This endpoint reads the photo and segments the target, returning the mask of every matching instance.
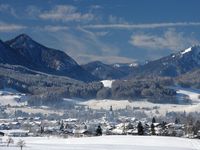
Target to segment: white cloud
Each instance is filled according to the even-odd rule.
[[[194,44],[197,44],[198,42],[195,38],[186,36],[182,33],[179,33],[177,32],[173,29],[169,29],[165,32],[164,32],[162,36],[147,34],[134,34],[131,36],[131,40],[129,42],[134,46],[151,49],[162,49],[179,50],[185,48]]]
[[[127,22],[123,19],[124,18],[113,16],[114,15],[109,15],[108,17],[108,21],[109,23],[114,25],[115,24],[124,24],[124,25],[129,23]]]
[[[27,6],[26,10],[25,10],[28,15],[32,18],[37,18],[38,16],[39,14],[40,16],[41,11],[38,7],[33,5],[28,5],[30,6]]]
[[[17,17],[17,15],[14,8],[11,6],[7,4],[0,4],[0,13],[7,13],[15,17]]]
[[[123,57],[123,58],[119,56],[120,48],[114,44],[113,43],[103,42],[100,35],[98,34],[107,34],[105,33],[99,33],[93,32],[83,29],[81,27],[77,28],[69,28],[68,30],[62,31],[61,30],[54,32],[47,32],[41,28],[37,29],[41,31],[41,33],[43,37],[48,37],[42,42],[47,44],[50,40],[49,39],[53,40],[49,46],[58,49],[65,51],[67,54],[71,56],[80,63],[85,63],[91,61],[97,60],[101,60],[107,62],[113,63],[116,62],[134,62],[132,61],[134,60]],[[106,57],[108,60],[106,61]],[[77,33],[78,31],[78,34],[74,34]],[[43,39],[42,37],[39,38]]]
[[[105,36],[110,32],[106,31],[102,31],[100,32],[95,32],[94,34],[98,36]]]
[[[96,39],[98,38],[96,37],[102,36],[106,36],[109,32],[108,31],[104,31],[92,32],[83,28],[80,27],[76,28],[80,31],[85,33],[91,37],[89,38]]]
[[[99,38],[100,34],[99,36],[98,33],[89,31],[83,28],[79,27],[78,30],[84,33],[85,33],[85,38],[90,40],[86,40],[90,42],[87,44],[91,45],[95,45],[93,46],[99,49],[98,50],[102,51],[100,52],[103,53],[105,55],[118,55],[119,51],[120,53],[120,48],[116,46],[113,44],[102,42]],[[105,34],[104,32],[103,34]]]
[[[26,26],[15,24],[10,24],[2,22],[0,22],[0,32],[9,32],[14,31],[21,30],[26,28]]]
[[[90,13],[82,13],[78,11],[76,7],[69,5],[59,5],[55,6],[52,10],[46,11],[40,14],[39,16],[41,19],[48,20],[61,21],[65,22],[72,21],[89,21],[93,19],[94,17],[94,15]]]
[[[101,9],[104,8],[100,5],[91,5],[90,8],[93,9]]]
[[[44,27],[44,30],[52,32],[62,31],[67,30],[70,28],[66,26],[54,26],[48,25]]]
[[[152,29],[156,28],[171,27],[188,26],[200,26],[200,22],[172,22],[170,23],[160,23],[144,24],[130,24],[126,23],[112,24],[104,24],[88,25],[84,26],[84,28],[99,29],[103,29],[107,28],[112,29],[130,29],[128,30],[133,29]],[[115,17],[111,17],[110,20],[111,22],[115,22],[116,21]]]

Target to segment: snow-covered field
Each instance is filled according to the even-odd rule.
[[[176,97],[180,99],[187,97],[192,100],[192,104],[184,105],[186,104],[157,104],[148,102],[144,100],[143,101],[139,101],[117,100],[111,100],[107,99],[103,100],[99,100],[93,99],[86,101],[81,100],[77,99],[64,99],[66,102],[75,104],[79,104],[88,106],[93,109],[101,109],[103,108],[109,110],[111,105],[114,109],[124,109],[128,107],[133,108],[138,110],[138,109],[142,110],[147,114],[150,116],[155,115],[165,115],[167,111],[168,112],[172,111],[177,112],[192,112],[197,111],[195,112],[200,112],[200,101],[199,97],[200,93],[200,90],[189,89],[177,87],[172,87],[177,90],[178,96]],[[0,105],[8,105],[8,104],[12,106],[24,106],[23,99],[27,97],[22,94],[21,95],[15,91],[11,91],[11,89],[8,89],[4,90],[0,90]],[[55,113],[59,115],[63,115],[63,110],[57,110],[57,111],[49,109],[39,108],[34,108],[24,107],[14,108],[10,107],[12,108],[7,108],[6,112],[9,113],[14,114],[15,111],[18,110],[29,113],[36,113],[51,114]],[[105,80],[101,82],[103,83],[105,87],[111,87],[112,85],[113,80]],[[23,102],[19,102],[19,100],[21,101]]]
[[[24,104],[24,99],[26,98],[25,94],[22,94],[17,91],[13,89],[9,89],[10,88],[6,89],[0,89],[0,105],[4,105],[4,106],[9,104],[11,106],[23,106],[27,104],[25,102]]]
[[[200,103],[200,97],[199,99],[200,94],[200,90],[196,89],[187,88],[183,88],[177,87],[179,88],[173,88],[177,90],[177,94],[180,96],[188,96],[189,99],[192,100],[193,103]]]
[[[51,138],[43,137],[27,137],[22,139],[26,141],[26,147],[22,148],[25,150],[46,150],[44,149],[53,150],[200,150],[200,142],[199,140],[191,139],[180,138],[170,137],[148,136],[103,136],[99,137],[95,137],[75,138],[66,138],[68,139],[57,138],[49,137]],[[15,145],[10,145],[13,147],[0,147],[0,150],[15,150],[20,148],[16,147],[15,146]],[[14,141],[18,141],[19,139],[14,137]]]
[[[50,114],[54,114],[63,115],[63,110],[55,110],[46,108],[41,106],[40,108],[28,107],[27,106],[26,97],[27,99],[26,95],[15,90],[13,89],[8,88],[4,89],[0,89],[0,105],[5,106],[9,105],[12,106],[18,106],[16,107],[18,108],[13,107],[9,107],[6,109],[6,113],[13,114],[18,110],[22,111],[26,113],[34,113],[32,114],[40,113],[50,115]],[[17,107],[19,106],[21,106],[21,107]]]
[[[4,96],[0,96],[0,104],[3,105],[8,105],[8,104],[12,106],[21,106],[19,105],[21,104],[16,101],[18,100],[22,97],[21,96],[15,95],[2,95]]]
[[[46,109],[42,108],[25,107],[20,107],[22,108],[7,108],[6,112],[10,114],[14,114],[14,112],[18,110],[22,111],[26,113],[30,113],[35,114],[40,113],[48,115],[55,114],[59,115],[63,115],[63,111],[61,108],[60,110],[58,109],[54,110],[56,109],[49,109],[51,108]]]
[[[103,108],[109,110],[111,105],[113,108],[114,109],[124,109],[128,107],[140,109],[142,110],[143,109],[147,114],[151,116],[154,115],[165,115],[167,111],[168,112],[172,111],[177,112],[184,112],[182,111],[189,112],[200,112],[200,101],[199,97],[200,93],[200,90],[188,89],[180,88],[176,88],[178,94],[177,98],[179,98],[188,97],[192,102],[192,104],[159,104],[151,103],[147,101],[138,101],[118,100],[108,100],[110,99],[98,100],[94,99],[84,102],[79,103],[85,105],[86,105],[93,109],[101,109]],[[158,111],[159,113],[159,114],[157,113]]]

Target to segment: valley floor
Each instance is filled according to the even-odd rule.
[[[178,104],[159,104],[153,103],[143,100],[139,101],[117,100],[113,100],[107,99],[101,100],[93,99],[86,101],[81,101],[73,99],[64,99],[67,103],[71,103],[81,105],[85,105],[92,109],[105,109],[109,110],[111,105],[113,109],[126,109],[128,108],[136,110],[142,111],[150,117],[155,116],[164,116],[168,112],[200,112],[200,100],[199,98],[200,94],[200,90],[188,89],[190,88],[170,87],[178,91],[177,92],[177,99],[179,99],[180,103]],[[65,113],[62,109],[58,110],[53,110],[48,108],[40,107],[29,107],[25,106],[24,102],[17,102],[20,100],[24,101],[22,100],[27,97],[26,96],[18,95],[20,94],[11,93],[11,95],[0,95],[0,105],[6,106],[9,105],[14,107],[9,107],[4,111],[9,114],[13,114],[18,110],[27,113],[31,113],[36,114],[38,113],[51,115],[49,114],[56,114],[61,116]],[[192,102],[187,104],[181,103],[186,97],[188,99]],[[111,84],[110,82],[106,82],[106,84]],[[5,91],[0,91],[0,93],[4,92],[5,94]]]
[[[26,143],[26,147],[22,148],[25,150],[42,150],[46,149],[51,150],[200,150],[200,141],[195,139],[178,138],[174,137],[170,137],[148,136],[102,136],[100,137],[96,137],[74,138],[70,138],[62,139],[64,138],[46,137],[30,137],[22,138]],[[0,147],[0,150],[14,150],[19,149],[21,148],[14,146],[16,145],[13,145],[9,147]],[[14,137],[14,141],[18,141],[19,139]]]
[[[177,89],[177,99],[181,100],[179,104],[158,104],[149,102],[144,100],[140,101],[117,100],[103,99],[105,100],[97,100],[95,99],[84,102],[79,103],[85,105],[86,105],[93,109],[105,109],[109,110],[111,105],[113,108],[114,109],[124,109],[129,108],[127,107],[133,108],[136,110],[142,110],[151,117],[152,116],[158,116],[162,115],[163,116],[168,112],[184,112],[184,111],[188,113],[191,112],[200,112],[200,100],[199,98],[200,94],[200,90],[196,90],[188,88],[173,87],[176,91]],[[191,102],[190,104],[182,104],[181,102],[183,98],[187,98],[192,101]]]

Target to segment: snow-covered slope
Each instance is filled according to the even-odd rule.
[[[112,88],[110,87],[112,87],[112,83],[116,80],[102,80],[101,82],[103,83],[104,87]]]
[[[8,105],[13,106],[19,106],[26,105],[26,102],[24,102],[25,97],[26,98],[25,94],[20,93],[17,91],[13,89],[0,89],[0,105],[4,105],[4,106]]]
[[[199,140],[170,137],[148,136],[102,136],[101,137],[97,137],[75,138],[65,139],[59,138],[55,138],[49,137],[51,138],[43,137],[34,137],[22,138],[26,141],[26,146],[23,150],[42,150],[46,149],[51,150],[199,150],[200,148],[200,142]],[[12,145],[12,147],[0,147],[0,150],[13,150],[20,149]],[[20,139],[14,137],[14,141],[16,142]]]
[[[191,101],[192,99],[193,104],[196,103],[200,103],[200,90],[188,88],[174,88],[177,90],[177,94],[180,96],[187,96]]]
[[[181,75],[188,72],[192,70],[200,67],[200,46],[198,45],[196,45],[183,50],[165,57],[163,57],[157,60],[151,61],[146,64],[140,66],[136,68],[135,69],[130,77],[134,77],[137,75],[142,75],[146,76],[153,75],[167,76],[174,77]]]
[[[193,49],[190,47],[181,52],[182,56],[183,55],[191,51]]]

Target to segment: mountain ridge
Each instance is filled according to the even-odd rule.
[[[100,61],[95,61],[88,63],[84,65],[82,65],[83,68],[95,76],[103,80],[108,79],[119,79],[125,76],[126,76],[126,74],[117,68],[114,68],[113,66],[106,64],[105,64]]]
[[[28,68],[50,74],[65,76],[75,79],[87,82],[95,81],[98,80],[98,79],[85,70],[72,58],[62,51],[46,47],[39,43],[33,40],[32,38],[25,34],[20,34],[20,35],[10,40],[0,43],[7,48],[3,49],[1,48],[0,58],[0,62],[5,64],[18,65],[24,66]],[[4,58],[7,54],[10,51],[9,57]],[[16,58],[18,60],[14,61],[13,60],[11,60]],[[4,51],[6,51],[6,55],[5,53]]]
[[[155,75],[161,76],[176,77],[183,74],[188,72],[196,68],[199,68],[200,66],[200,47],[199,45],[195,45],[197,46],[190,47],[184,50],[182,50],[176,53],[172,54],[169,55],[153,61],[151,61],[146,64],[140,66],[135,69],[132,74],[127,77],[130,78],[134,76],[138,76]]]

